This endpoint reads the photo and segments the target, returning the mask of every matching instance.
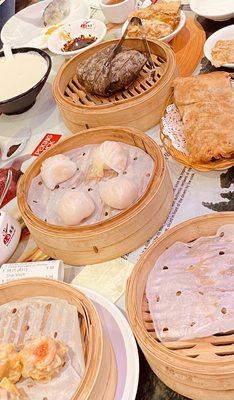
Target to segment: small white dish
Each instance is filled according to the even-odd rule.
[[[102,41],[106,34],[107,29],[105,24],[101,20],[92,19],[90,20],[78,20],[68,24],[62,26],[55,31],[50,37],[48,41],[48,49],[55,54],[60,55],[66,57],[71,57],[75,55],[79,54],[96,45]],[[61,50],[66,42],[63,32],[69,34],[73,38],[80,37],[78,36],[84,35],[86,38],[90,35],[96,37],[96,41],[89,45],[83,48],[78,50],[65,52]]]
[[[117,364],[118,377],[115,397],[114,400],[135,400],[137,391],[139,376],[139,360],[137,346],[131,329],[126,319],[120,310],[108,300],[99,294],[89,289],[80,286],[72,285],[81,291],[92,300],[101,320],[103,327],[111,342],[114,352]]]
[[[130,13],[132,12],[136,9],[137,5],[137,1],[135,0],[123,0],[115,4],[108,4],[108,0],[100,0],[100,6],[107,22],[119,24],[124,23],[127,19]]]
[[[35,47],[42,49],[47,48],[47,43],[49,35],[47,35],[48,29],[52,30],[56,26],[50,27],[44,27],[43,20],[43,14],[44,10],[51,0],[44,0],[30,6],[20,11],[8,20],[2,29],[1,34],[1,39],[3,43],[9,43],[13,47],[25,47],[23,46]],[[89,19],[90,15],[90,7],[87,0],[71,0],[71,10],[69,14],[59,25],[81,19]]]
[[[190,0],[190,7],[193,12],[203,17],[216,21],[224,21],[230,19],[234,17],[234,0]]]
[[[157,40],[162,41],[166,43],[170,42],[171,40],[175,38],[177,34],[181,31],[184,26],[186,22],[186,16],[184,12],[182,11],[180,11],[180,20],[178,25],[176,29],[170,34]],[[128,23],[128,21],[126,21],[122,28],[122,34],[123,34],[127,27]],[[147,3],[148,3],[147,1],[143,4],[143,8],[145,8]]]
[[[223,28],[217,31],[209,37],[206,41],[204,45],[204,53],[207,59],[212,62],[212,50],[214,47],[217,41],[222,40],[234,40],[234,25],[230,25],[228,26]],[[222,65],[223,67],[230,68],[234,69],[234,61],[233,59],[233,63],[229,63]]]

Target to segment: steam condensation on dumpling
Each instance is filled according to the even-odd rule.
[[[127,164],[128,159],[128,155],[126,150],[122,147],[120,143],[113,141],[105,141],[98,147],[93,156],[92,171],[91,173],[93,177],[102,177],[105,170],[112,170],[118,173],[122,173],[125,169]]]
[[[57,24],[61,22],[70,12],[70,1],[68,0],[54,0],[49,3],[49,4],[45,9],[43,15],[44,26],[49,26]]]
[[[55,186],[71,178],[75,173],[77,169],[76,163],[72,161],[66,156],[62,154],[60,154],[50,157],[43,162],[41,168],[41,176],[43,181],[47,188],[53,190]]]
[[[77,225],[83,220],[91,215],[95,210],[95,205],[90,195],[84,192],[77,189],[76,190],[68,189],[58,203],[57,208],[57,213],[61,220],[65,225]]]
[[[99,190],[100,196],[104,204],[105,204],[113,208],[121,210],[126,208],[133,204],[136,200],[138,196],[138,188],[136,184],[131,180],[127,178],[122,176],[117,177],[107,181],[99,183]]]

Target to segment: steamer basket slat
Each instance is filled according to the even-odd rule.
[[[68,264],[79,265],[103,262],[123,255],[137,248],[147,240],[162,226],[170,211],[173,198],[173,188],[165,162],[161,151],[155,142],[146,135],[134,129],[110,126],[93,129],[67,138],[50,149],[34,162],[19,181],[17,195],[19,208],[23,218],[33,237],[40,249],[51,257],[61,259]],[[89,144],[100,143],[106,140],[121,141],[125,143],[139,147],[151,156],[156,164],[153,175],[146,191],[134,205],[111,218],[96,224],[77,227],[68,227],[51,225],[34,216],[27,203],[27,195],[32,179],[39,174],[42,162],[50,156]]]
[[[69,285],[64,283],[47,279],[32,278],[28,279],[15,281],[1,285],[0,296],[0,305],[4,304],[13,300],[20,300],[28,297],[45,296],[54,297],[66,300],[71,304],[77,307],[80,323],[83,342],[85,361],[85,372],[77,389],[71,400],[114,400],[117,382],[117,369],[115,357],[110,343],[103,330],[100,319],[91,301],[83,294]],[[112,383],[109,382],[110,374],[112,375]]]
[[[234,396],[234,326],[231,332],[216,334],[210,337],[196,339],[185,341],[176,341],[161,343],[157,338],[145,294],[145,289],[148,275],[158,258],[168,247],[177,242],[190,242],[202,236],[216,235],[217,229],[226,224],[234,223],[234,212],[223,212],[200,217],[184,222],[169,230],[158,239],[145,254],[141,257],[128,281],[126,295],[126,306],[130,323],[138,342],[152,369],[164,383],[174,390],[187,397],[196,400],[233,400]]]
[[[108,98],[100,96],[96,96],[86,92],[77,81],[76,70],[78,64],[92,55],[110,45],[116,44],[118,40],[113,40],[102,43],[73,58],[61,68],[54,82],[53,89],[54,96],[63,117],[65,123],[72,133],[76,133],[81,130],[96,127],[102,125],[120,125],[123,121],[126,126],[140,129],[144,131],[150,128],[158,123],[162,114],[167,100],[171,93],[171,82],[177,74],[177,70],[174,53],[169,46],[161,42],[148,42],[152,53],[152,57],[156,65],[155,78],[152,79],[148,65],[145,66],[136,80],[131,86],[115,94]],[[139,50],[144,51],[142,41],[138,39],[127,39],[124,44],[127,47]]]

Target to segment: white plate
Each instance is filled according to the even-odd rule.
[[[139,377],[139,361],[138,352],[135,340],[129,325],[126,319],[116,306],[99,294],[89,289],[75,285],[72,285],[81,291],[91,299],[100,317],[104,329],[107,333],[111,341],[117,362],[118,376],[117,388],[115,398],[115,400],[134,400],[136,396]]]
[[[182,11],[180,11],[180,19],[179,23],[177,27],[171,34],[164,37],[157,39],[160,41],[166,42],[167,43],[171,41],[181,30],[184,26],[186,21],[186,17],[184,12]],[[129,22],[130,21],[126,21],[123,26],[122,29],[122,35],[126,29]],[[144,8],[145,8],[149,5],[148,0],[144,2],[143,7]]]
[[[48,49],[55,54],[64,56],[69,57],[79,54],[96,45],[102,41],[106,34],[107,29],[105,24],[101,20],[92,19],[90,20],[78,20],[68,24],[64,25],[56,30],[49,38],[48,43]],[[91,35],[92,36],[97,37],[97,40],[93,43],[89,45],[82,49],[74,51],[64,52],[61,49],[66,42],[60,33],[64,31],[69,33],[72,38],[80,37],[78,36],[82,35],[87,36]]]
[[[234,17],[234,0],[190,0],[190,7],[194,13],[195,13],[206,18],[211,19],[217,21],[222,21],[227,20],[233,17]]]
[[[217,31],[208,38],[205,43],[204,48],[204,53],[207,59],[211,61],[212,63],[212,57],[211,53],[213,48],[218,40],[234,40],[234,25],[230,25],[226,27]],[[233,59],[233,63],[224,64],[223,67],[232,68],[234,68],[234,61]]]
[[[1,39],[3,43],[10,43],[14,47],[30,46],[42,49],[47,48],[47,42],[48,38],[45,35],[49,27],[44,27],[42,15],[45,8],[52,0],[43,0],[22,10],[9,19],[4,26],[1,32]],[[88,4],[87,0],[71,0],[71,9],[70,14],[60,23],[64,24],[79,19],[90,18],[90,7]]]

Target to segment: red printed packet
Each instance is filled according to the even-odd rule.
[[[33,156],[40,156],[43,152],[51,147],[58,142],[62,135],[59,134],[47,133],[32,153]]]

